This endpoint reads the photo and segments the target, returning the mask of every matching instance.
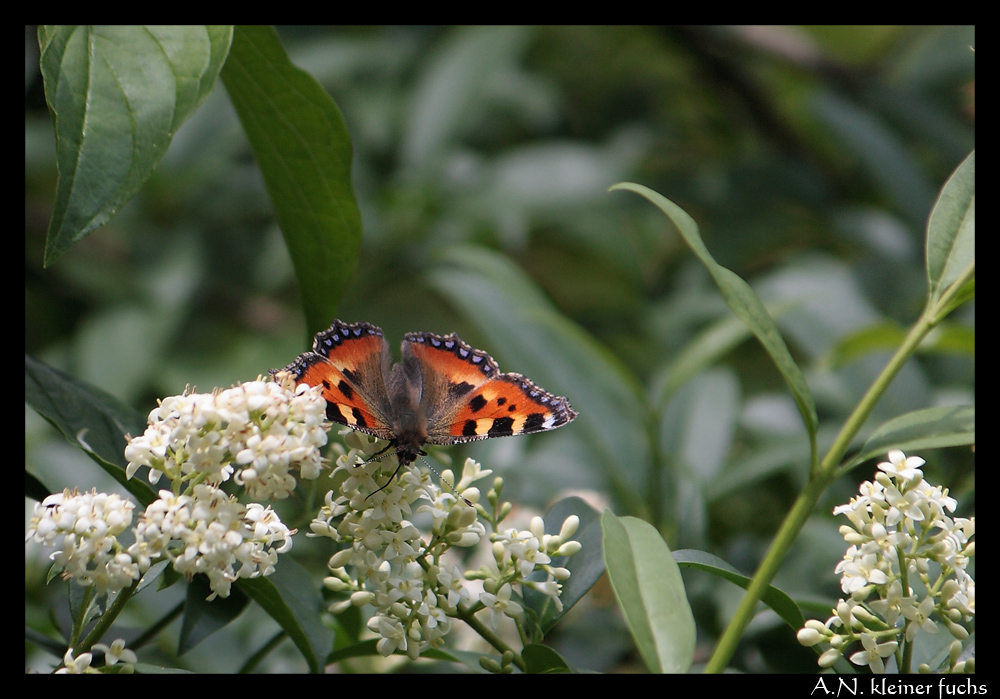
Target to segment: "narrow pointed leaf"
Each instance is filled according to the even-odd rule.
[[[730,270],[718,264],[711,255],[701,238],[697,224],[683,209],[653,190],[634,183],[620,183],[613,186],[612,190],[628,190],[643,196],[661,210],[673,223],[681,236],[709,271],[731,311],[747,325],[756,336],[772,359],[792,393],[807,430],[814,464],[816,452],[816,435],[818,420],[814,401],[803,373],[793,359],[773,320],[758,297],[744,280]]]
[[[928,221],[926,258],[930,297],[933,302],[968,268],[975,263],[975,152],[973,151],[957,168],[943,188]]]
[[[324,606],[322,598],[307,571],[296,560],[282,556],[273,574],[267,577],[240,580],[239,588],[261,607],[285,631],[304,657],[312,672],[320,672],[325,660],[333,648],[333,633],[321,622],[321,613]]]
[[[749,586],[752,578],[742,574],[725,561],[713,555],[703,551],[691,550],[679,550],[674,552],[674,557],[680,567],[685,568],[691,568],[719,576],[745,589]],[[773,586],[769,585],[760,599],[784,620],[792,628],[796,630],[802,627],[804,620],[803,614],[796,603],[785,592]]]
[[[893,418],[875,429],[860,451],[841,468],[846,471],[870,459],[878,457],[884,458],[890,449],[898,449],[908,453],[921,450],[975,444],[975,410],[974,406],[940,406],[915,411]]]

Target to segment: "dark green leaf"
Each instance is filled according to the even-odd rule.
[[[55,123],[59,177],[55,207],[49,228],[45,254],[46,267],[55,261],[70,246],[107,221],[139,190],[164,155],[177,129],[209,94],[229,49],[233,29],[228,26],[86,26],[48,25],[39,27],[38,36],[46,98]]]
[[[679,567],[686,567],[708,572],[723,578],[745,589],[750,585],[751,578],[740,573],[730,565],[721,559],[713,555],[702,551],[690,550],[680,550],[673,553]],[[798,630],[804,623],[804,618],[798,606],[788,595],[778,588],[769,585],[761,599],[766,604],[782,618],[791,628]]]
[[[369,639],[340,648],[330,653],[326,662],[333,664],[349,658],[375,656],[379,655],[377,649],[378,639]]]
[[[126,480],[125,473],[126,462],[124,455],[127,433],[135,436],[143,433],[147,424],[143,416],[104,392],[54,368],[25,355],[25,401],[65,436],[69,442],[82,449],[110,475],[126,488],[145,506],[157,499],[156,493],[148,484],[136,478]]]
[[[231,50],[221,76],[254,152],[298,276],[310,334],[327,327],[336,314],[337,305],[354,272],[360,249],[362,228],[351,180],[352,145],[342,114],[333,99],[312,76],[291,63],[275,31],[269,27],[237,26]]]
[[[333,646],[333,636],[330,630],[322,624],[320,619],[324,606],[323,601],[307,571],[293,559],[284,556],[278,563],[273,574],[267,577],[244,579],[239,582],[239,588],[262,607],[266,613],[274,619],[295,644],[313,672],[321,672],[325,661]]]
[[[579,542],[582,547],[578,553],[570,557],[554,559],[551,565],[567,568],[571,573],[570,578],[562,583],[561,601],[564,609],[558,610],[550,597],[528,588],[524,590],[525,603],[537,613],[539,628],[544,635],[588,592],[604,572],[605,568],[601,548],[600,514],[580,498],[570,497],[556,502],[545,515],[545,532],[558,533],[567,516],[576,515],[580,520],[578,531],[569,539]]]
[[[530,674],[569,672],[570,668],[568,663],[554,650],[546,646],[538,644],[529,644],[523,649],[522,656],[526,664],[526,672]]]
[[[179,654],[184,654],[200,644],[203,640],[228,624],[241,614],[249,603],[249,599],[238,586],[233,586],[228,597],[217,597],[211,601],[207,599],[212,593],[207,576],[203,574],[195,576],[188,586],[178,648]]]

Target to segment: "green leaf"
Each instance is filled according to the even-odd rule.
[[[965,303],[975,297],[975,276],[970,276],[962,280],[961,284],[955,294],[949,298],[948,303],[941,307],[938,317],[943,318],[949,315],[952,311]]]
[[[742,574],[725,561],[711,554],[696,550],[680,550],[673,552],[674,559],[681,568],[690,568],[710,573],[727,580],[745,589],[749,586],[752,578]],[[804,623],[804,617],[799,607],[785,592],[773,586],[769,585],[760,599],[774,611],[793,629],[798,630]]]
[[[943,188],[928,221],[926,247],[926,258],[930,303],[937,301],[948,287],[952,284],[971,266],[975,265],[975,152],[973,151],[957,168]]]
[[[883,320],[871,325],[865,326],[851,332],[839,339],[823,359],[823,364],[831,369],[835,369],[861,359],[875,352],[892,352],[906,337],[905,331],[897,324],[888,320]]]
[[[55,123],[59,177],[53,216],[49,226],[44,263],[49,266],[73,244],[107,221],[135,194],[152,173],[169,146],[175,132],[210,93],[227,54],[233,31],[230,26],[44,26],[38,28],[41,68],[47,102]]]
[[[331,652],[327,658],[327,663],[332,664],[348,659],[358,657],[363,657],[378,656],[377,644],[379,639],[370,639],[360,642],[348,645]]]
[[[649,670],[658,673],[682,673],[690,670],[695,646],[695,624],[678,567],[669,549],[656,529],[644,521],[630,517],[619,518],[606,510],[601,519],[603,534],[603,551],[609,579],[632,636]]]
[[[550,647],[539,644],[529,644],[523,649],[522,656],[526,665],[526,673],[532,674],[551,673],[565,673],[570,671],[570,667],[566,660],[557,652]]]
[[[202,573],[194,577],[188,586],[178,645],[178,653],[183,654],[194,648],[205,639],[231,622],[241,614],[249,603],[249,599],[239,586],[234,586],[227,598],[218,597],[211,601],[207,599],[212,592],[207,576]]]
[[[934,329],[925,339],[918,349],[921,354],[935,354],[960,357],[975,358],[975,328],[967,325],[944,322],[937,325]]]
[[[883,352],[888,353],[896,349],[906,337],[904,329],[892,321],[884,320],[858,329],[839,339],[823,360],[824,366],[835,369],[861,359],[873,353]],[[975,357],[975,329],[964,325],[945,323],[936,326],[930,335],[917,347],[920,354],[937,354]]]
[[[125,471],[127,464],[124,455],[127,434],[138,435],[144,432],[146,425],[144,417],[112,396],[67,374],[25,355],[25,401],[37,412],[65,436],[69,442],[80,448],[143,504],[147,505],[157,499],[155,491],[146,483],[136,478],[126,480]]]
[[[333,634],[321,621],[321,613],[324,607],[323,601],[308,572],[293,558],[282,556],[273,574],[267,577],[239,580],[239,588],[258,604],[288,635],[304,657],[312,672],[321,672],[326,659],[333,647]]]
[[[898,449],[908,453],[925,449],[975,444],[975,406],[940,406],[910,412],[887,421],[874,430],[858,454],[849,460],[839,471],[843,473],[872,458],[885,456],[890,449]]]
[[[327,327],[336,314],[337,305],[355,270],[362,237],[361,220],[351,182],[352,144],[342,114],[333,99],[312,76],[291,63],[273,28],[240,26],[235,29],[232,48],[221,76],[241,121],[262,174],[299,280],[310,335]]]
[[[814,463],[816,459],[816,434],[818,422],[814,400],[804,376],[792,357],[773,320],[758,297],[744,280],[730,270],[718,264],[711,255],[701,238],[697,224],[683,209],[653,190],[634,183],[618,183],[610,189],[632,191],[644,197],[660,209],[673,223],[681,236],[710,273],[731,311],[751,329],[771,357],[792,393],[806,427]]]

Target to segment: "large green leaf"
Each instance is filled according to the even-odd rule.
[[[46,242],[45,265],[50,265],[73,244],[107,221],[143,186],[166,151],[176,131],[210,93],[227,54],[233,31],[230,26],[107,26],[43,25],[37,30],[46,98],[55,123],[59,177],[55,206]]]
[[[336,306],[354,272],[361,244],[361,220],[351,181],[352,144],[342,114],[333,99],[311,75],[291,63],[273,28],[238,26],[235,31],[232,48],[221,76],[245,131],[261,171],[298,276],[310,334],[327,327],[336,314]]]
[[[189,585],[185,606],[179,644],[179,653],[188,652],[217,631],[223,628],[241,614],[252,598],[279,625],[300,651],[313,673],[320,672],[333,646],[333,633],[320,622],[323,601],[307,571],[294,559],[283,555],[270,576],[239,580],[227,598],[206,599],[212,592],[205,575],[197,575]]]
[[[604,559],[614,593],[638,649],[650,671],[658,673],[685,673],[691,668],[695,646],[695,624],[678,566],[661,536],[650,524],[632,517],[618,518],[607,510],[602,517]]]
[[[229,596],[224,598],[220,597],[211,601],[207,599],[212,592],[207,576],[203,575],[196,575],[188,585],[178,644],[178,653],[183,654],[190,651],[211,635],[228,625],[242,613],[250,602],[239,586],[232,588]]]

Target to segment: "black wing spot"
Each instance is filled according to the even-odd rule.
[[[341,393],[349,400],[353,399],[354,395],[354,391],[348,383],[344,381],[339,381],[337,387]]]
[[[352,415],[355,421],[355,426],[363,428],[369,427],[364,418],[363,414],[360,410],[356,408],[352,408]]]
[[[491,437],[502,436],[509,436],[513,434],[513,426],[514,422],[512,418],[505,417],[503,418],[496,418],[488,431],[488,435]]]
[[[545,416],[543,413],[532,413],[526,418],[524,426],[524,431],[527,432],[537,431],[543,428]]]

